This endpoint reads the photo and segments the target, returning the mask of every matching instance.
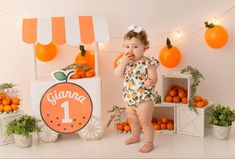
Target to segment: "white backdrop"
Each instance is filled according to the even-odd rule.
[[[155,47],[165,42],[166,37],[175,38],[171,35],[165,34],[158,34],[178,29],[182,30],[182,34],[193,31],[203,25],[204,21],[217,15],[221,15],[229,8],[235,4],[235,0],[146,0],[144,1],[138,0],[61,0],[0,0],[0,22],[1,26],[0,33],[0,82],[10,82],[19,84],[24,100],[24,108],[27,112],[31,112],[30,95],[30,83],[33,78],[33,54],[32,46],[22,42],[21,37],[21,18],[38,17],[61,16],[95,15],[106,16],[108,19],[109,30],[111,38],[108,43],[104,44],[101,49],[100,56],[100,65],[102,81],[102,95],[103,107],[105,111],[109,109],[115,104],[122,106],[122,80],[115,77],[113,71],[113,60],[122,47],[122,37],[126,31],[127,26],[131,24],[136,24],[144,27],[149,36],[151,46]],[[185,66],[190,65],[197,68],[203,73],[206,78],[199,87],[198,93],[212,101],[221,103],[233,106],[235,97],[235,84],[234,86],[235,76],[234,72],[235,66],[235,8],[220,20],[220,24],[224,25],[227,29],[229,33],[229,42],[224,48],[217,50],[212,49],[207,46],[204,40],[204,35],[205,29],[179,40],[176,44],[182,53],[182,60],[180,64],[173,69],[167,69],[162,66],[158,68],[159,80],[161,74],[175,71],[179,71]],[[38,63],[39,77],[47,77],[52,70],[63,67],[71,63],[76,55],[78,49],[65,46],[58,46],[59,50],[56,59],[49,63]],[[147,56],[157,56],[161,47],[151,49],[147,51]],[[160,94],[161,91],[161,82],[160,80],[157,87]]]

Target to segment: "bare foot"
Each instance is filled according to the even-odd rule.
[[[139,152],[146,153],[147,153],[153,150],[154,147],[153,142],[146,142],[139,150]]]
[[[125,144],[127,145],[136,143],[140,141],[140,137],[135,137],[131,136],[131,137],[125,140]]]

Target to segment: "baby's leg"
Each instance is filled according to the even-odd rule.
[[[153,145],[154,133],[153,128],[151,123],[152,117],[154,106],[154,105],[153,101],[145,101],[141,103],[140,103],[138,107],[137,112],[141,126],[142,126],[144,132],[144,136],[146,141],[144,145],[139,149],[139,151],[145,153],[149,152],[153,149]]]
[[[131,137],[125,140],[125,144],[129,145],[130,144],[136,143],[140,141],[141,125],[140,125],[136,110],[132,107],[127,106],[126,109],[128,120],[131,127],[132,134]]]

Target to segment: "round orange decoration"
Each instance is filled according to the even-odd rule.
[[[37,43],[35,47],[35,52],[36,56],[40,61],[47,62],[53,60],[56,56],[57,52],[57,48],[55,44],[53,43],[51,43],[47,45],[43,45],[39,43]]]
[[[59,133],[73,133],[83,128],[87,124],[91,117],[93,108],[92,101],[88,93],[80,86],[76,84],[72,83],[65,81],[67,82],[58,83],[54,85],[47,90],[43,96],[41,100],[40,107],[41,116],[43,120],[46,124],[49,127],[53,130]]]
[[[82,45],[80,45],[80,53],[76,56],[75,63],[80,64],[85,64],[89,66],[94,69],[95,69],[95,59],[94,55],[91,51],[85,50],[84,46]]]
[[[122,58],[124,54],[122,53],[120,53],[115,59],[114,64],[114,68],[116,68],[118,64],[117,62]]]
[[[161,50],[159,54],[159,59],[162,65],[168,68],[172,68],[176,66],[180,63],[181,58],[181,54],[178,48],[174,46],[172,46],[170,41],[168,37],[166,41],[166,46],[164,46]]]
[[[219,25],[214,25],[213,23],[209,24],[207,23],[209,22],[205,22],[206,29],[207,28],[208,28],[205,33],[205,40],[208,45],[213,48],[216,49],[224,47],[228,40],[228,34],[225,28]]]

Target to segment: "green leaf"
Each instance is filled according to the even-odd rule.
[[[57,72],[56,72],[53,74],[56,79],[60,81],[62,81],[66,80],[67,77],[66,76],[64,72],[60,71],[59,71]]]

